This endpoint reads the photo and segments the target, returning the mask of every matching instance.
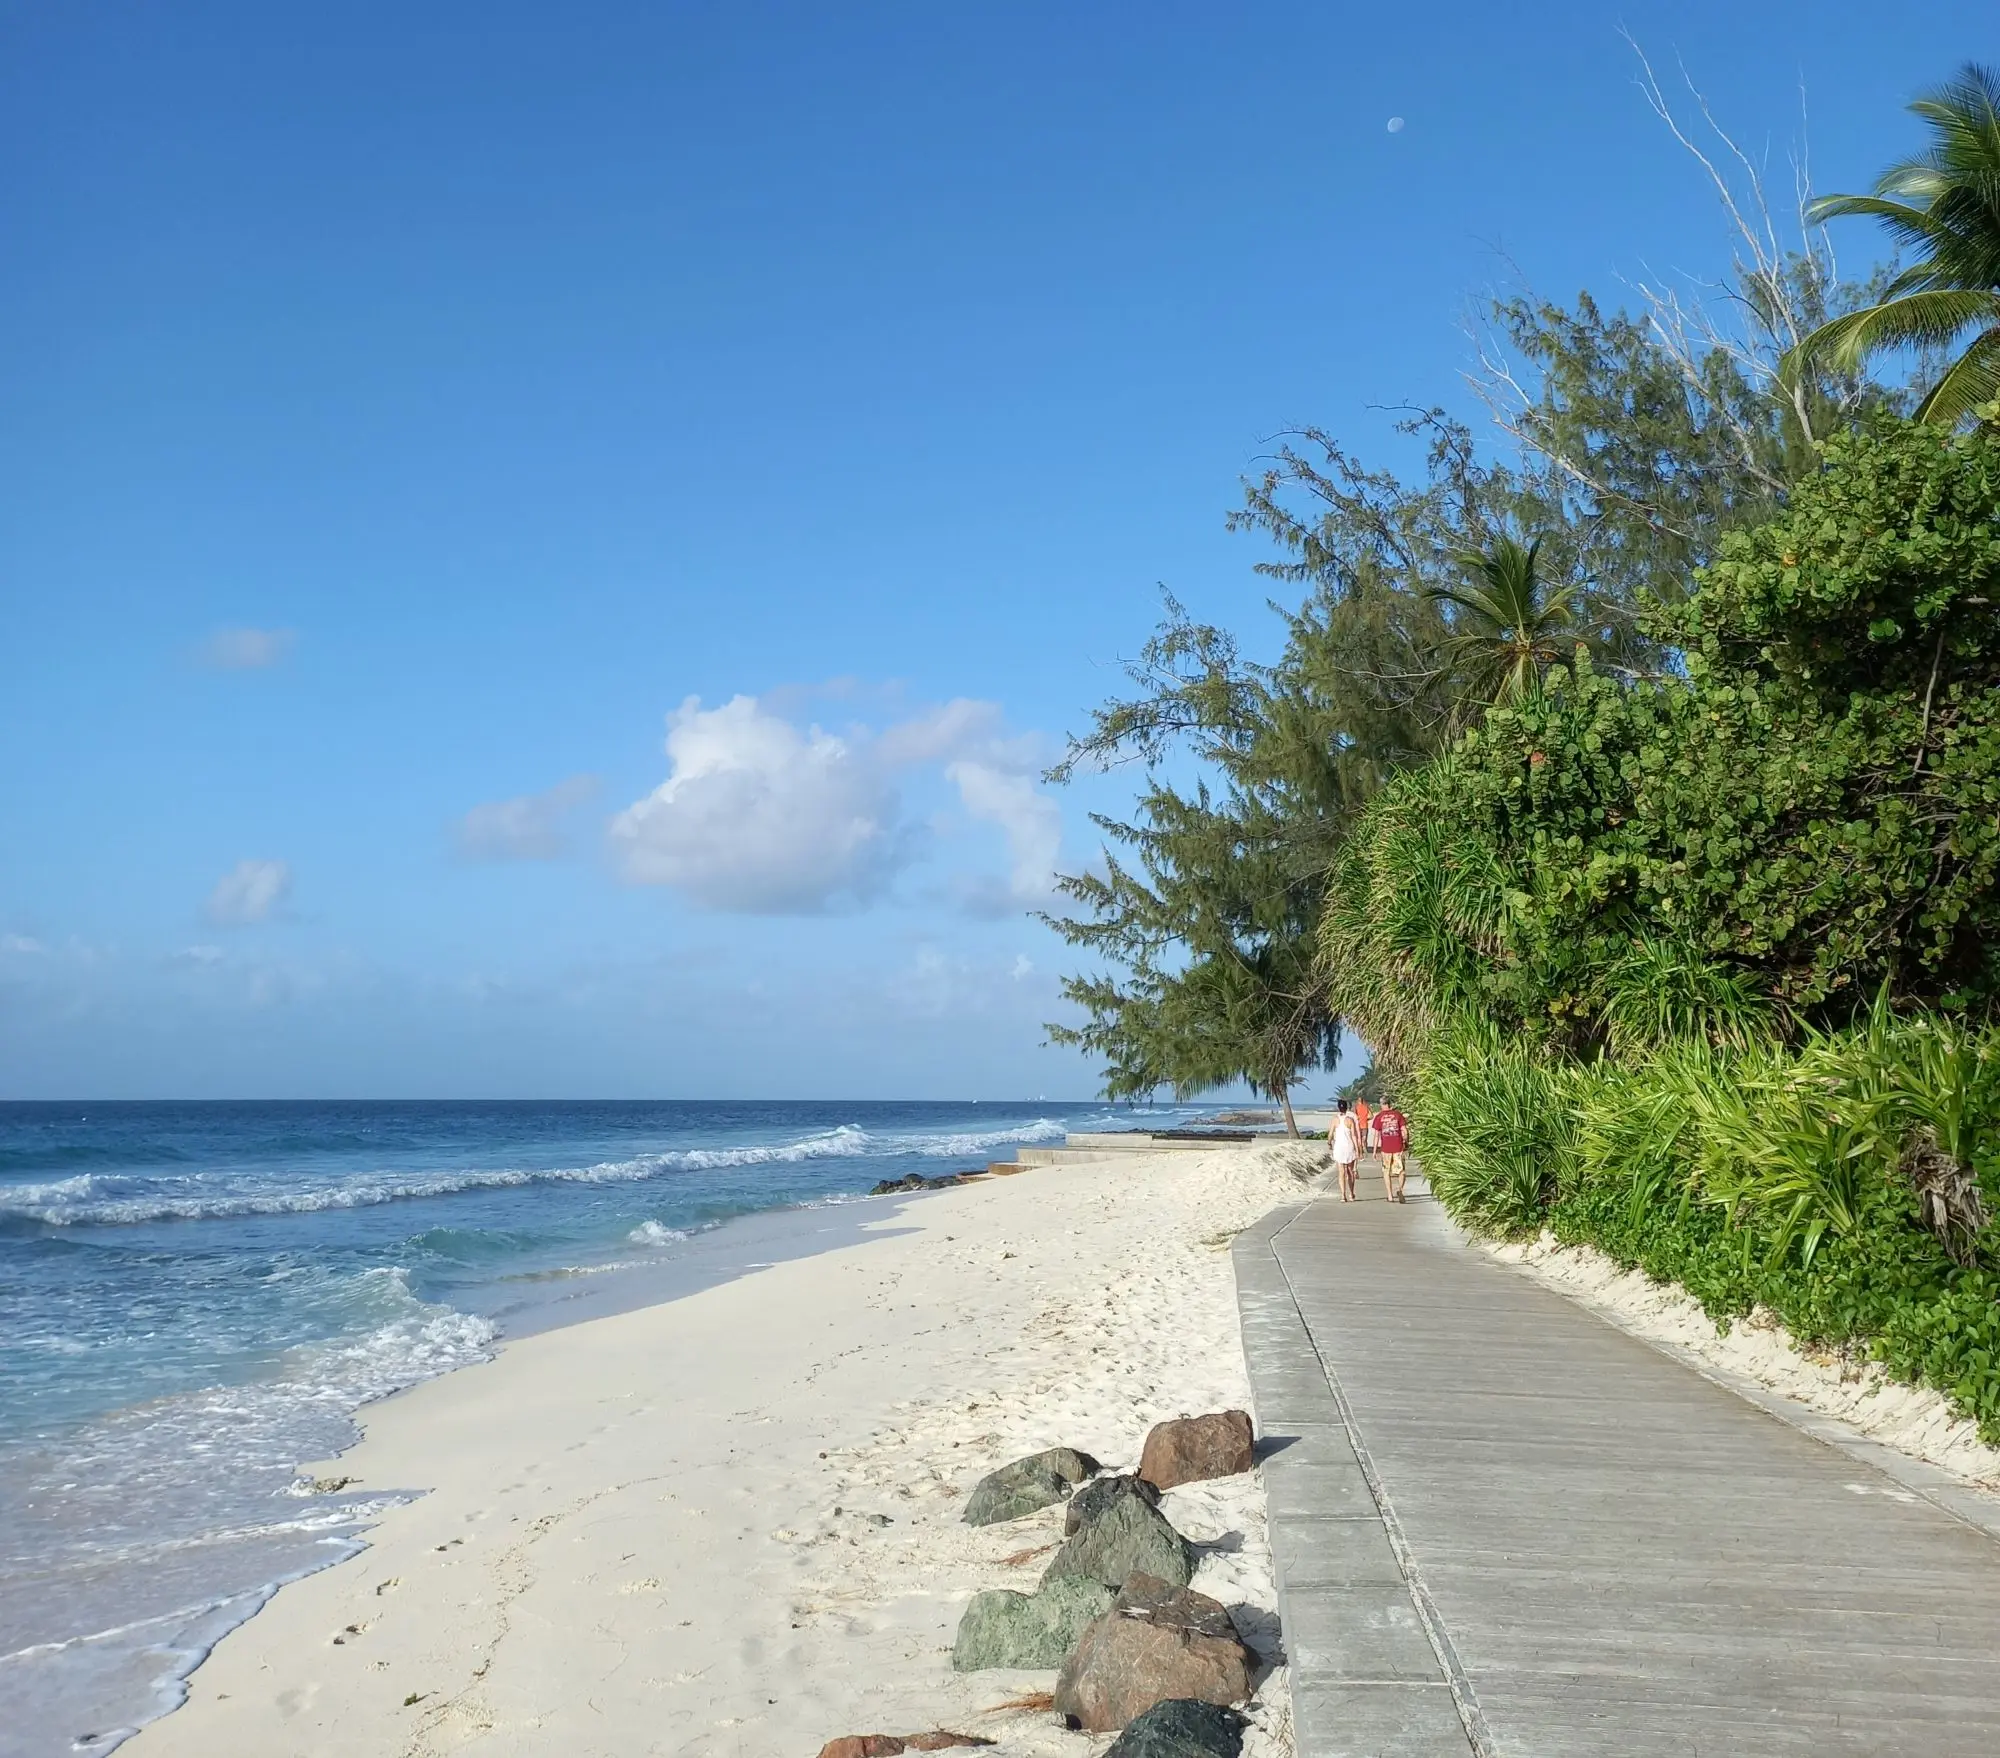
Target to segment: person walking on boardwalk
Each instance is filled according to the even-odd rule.
[[[1396,1107],[1393,1099],[1388,1099],[1375,1115],[1374,1122],[1378,1139],[1386,1195],[1391,1202],[1401,1203],[1406,1201],[1405,1188],[1407,1172],[1408,1120]]]
[[[1360,1153],[1361,1136],[1356,1119],[1345,1099],[1336,1099],[1336,1110],[1329,1132],[1329,1149],[1339,1173],[1341,1200],[1345,1202],[1356,1200],[1356,1168]]]

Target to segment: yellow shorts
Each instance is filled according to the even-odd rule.
[[[1406,1176],[1406,1152],[1384,1152],[1381,1157],[1384,1172],[1396,1176]]]

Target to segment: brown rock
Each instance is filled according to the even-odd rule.
[[[851,1735],[832,1740],[822,1747],[818,1758],[896,1758],[907,1751],[934,1751],[957,1747],[987,1747],[996,1743],[992,1739],[940,1729],[928,1732],[901,1736],[882,1734]]]
[[[1224,1604],[1197,1591],[1151,1575],[1137,1573],[1128,1578],[1113,1604],[1112,1611],[1208,1637],[1236,1639],[1238,1634]]]
[[[1186,1483],[1248,1472],[1254,1465],[1252,1421],[1244,1411],[1233,1410],[1156,1424],[1147,1437],[1137,1475],[1162,1491]]]
[[[1237,1634],[1224,1606],[1207,1596],[1154,1577],[1137,1575],[1130,1578],[1111,1612],[1087,1627],[1059,1674],[1054,1695],[1054,1709],[1088,1732],[1115,1731],[1160,1701],[1189,1700],[1227,1706],[1249,1699],[1254,1656]]]

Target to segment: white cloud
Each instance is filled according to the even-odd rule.
[[[1055,800],[1035,790],[1033,774],[1007,770],[991,761],[969,758],[948,764],[944,774],[955,784],[968,815],[997,825],[1006,836],[1011,859],[1009,893],[1022,906],[1048,897],[1061,841],[1061,811]]]
[[[962,1022],[975,1016],[1006,1017],[1039,1011],[1054,999],[1053,982],[1040,978],[1032,961],[1021,953],[1006,961],[969,956],[929,943],[918,944],[909,960],[898,968],[874,972],[864,981],[869,993],[848,999],[849,1010],[864,1009],[878,1017],[885,1014],[910,1019],[940,1019]]]
[[[976,750],[983,751],[1008,742],[1001,738],[1003,718],[998,704],[960,697],[887,728],[878,743],[884,761],[895,766],[910,766],[941,761]],[[1027,741],[1011,741],[1025,749]]]
[[[42,942],[32,937],[10,932],[0,937],[0,950],[9,953],[31,956],[44,954],[47,949]]]
[[[632,882],[670,886],[707,908],[748,913],[813,913],[841,902],[864,902],[884,889],[902,855],[897,794],[877,765],[847,741],[812,726],[803,731],[742,695],[711,711],[691,696],[670,717],[665,749],[672,765],[667,781],[613,819],[609,834],[622,871]]]
[[[962,883],[958,890],[980,914],[1015,912],[1048,894],[1062,833],[1059,806],[1034,788],[1040,742],[1008,733],[995,703],[962,698],[912,715],[876,733],[860,727],[838,736],[814,724],[801,728],[775,708],[793,698],[780,691],[762,700],[740,695],[712,710],[691,696],[669,717],[667,781],[612,820],[611,847],[627,880],[670,886],[707,908],[748,913],[807,913],[872,901],[916,854],[921,838],[902,813],[901,782],[926,771],[951,783],[967,816],[999,827],[1008,842],[1009,877]]]
[[[1056,800],[1035,788],[1041,761],[1040,741],[1032,736],[1006,734],[1000,706],[990,702],[959,698],[886,730],[879,743],[888,760],[901,764],[944,763],[943,775],[955,786],[968,816],[998,826],[1008,842],[1011,872],[1004,886],[987,881],[963,888],[968,904],[981,914],[1005,914],[1048,897],[1061,842],[1061,812]]]
[[[231,627],[215,630],[203,644],[200,653],[202,662],[213,669],[226,670],[265,669],[279,664],[296,645],[297,635],[295,630]]]
[[[456,844],[461,855],[476,860],[553,859],[567,848],[562,824],[569,812],[592,796],[600,784],[595,776],[578,774],[542,792],[474,806],[456,825]]]
[[[248,925],[267,921],[289,895],[292,882],[291,866],[282,860],[243,860],[218,881],[205,904],[209,921],[226,927]]]

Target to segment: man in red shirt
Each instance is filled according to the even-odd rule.
[[[1391,1099],[1374,1116],[1374,1126],[1380,1145],[1380,1154],[1386,1194],[1389,1201],[1399,1203],[1406,1201],[1405,1190],[1407,1171],[1408,1121]]]

